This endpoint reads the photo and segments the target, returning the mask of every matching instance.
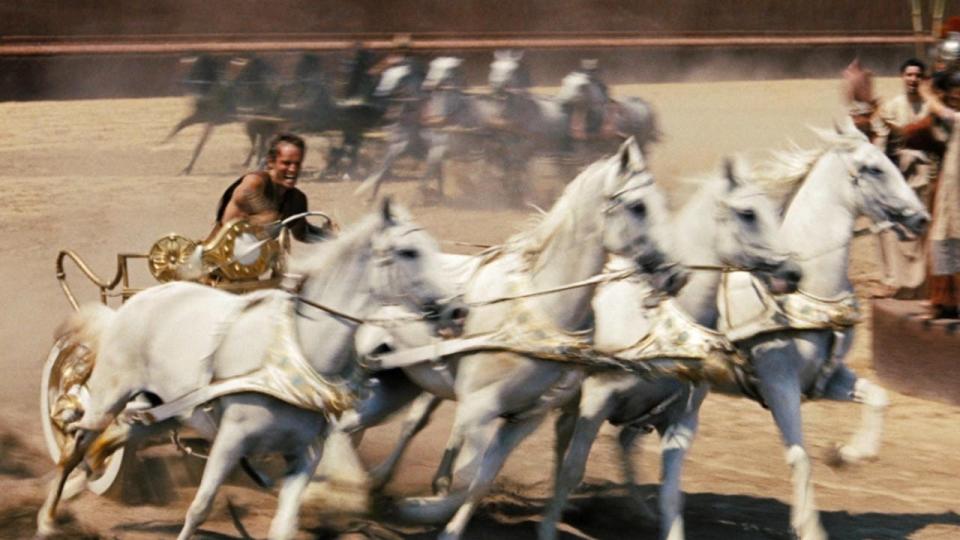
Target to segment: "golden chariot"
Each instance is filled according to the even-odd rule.
[[[68,301],[75,311],[79,309],[79,304],[65,272],[65,262],[72,261],[80,271],[98,290],[99,300],[106,305],[113,299],[122,303],[145,288],[131,285],[131,261],[144,258],[148,272],[158,284],[178,280],[193,281],[237,294],[280,286],[284,276],[285,263],[291,244],[289,229],[280,224],[278,234],[272,236],[267,229],[242,220],[235,220],[228,223],[207,241],[195,241],[178,234],[168,234],[155,241],[146,253],[118,253],[116,271],[109,281],[97,275],[81,257],[71,250],[60,250],[56,260],[56,277]],[[94,366],[88,349],[68,335],[56,340],[43,366],[41,386],[41,418],[45,441],[50,457],[58,463],[68,440],[66,426],[81,413],[86,396],[85,383]],[[86,487],[101,496],[111,490],[120,474],[127,452],[121,447],[94,470],[88,471]],[[333,229],[333,221],[321,212],[309,212],[284,221],[313,215],[322,216]]]

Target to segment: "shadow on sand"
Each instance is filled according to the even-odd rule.
[[[776,499],[739,495],[708,493],[696,493],[685,496],[685,536],[702,540],[743,540],[792,538],[789,529],[790,506]],[[571,499],[557,535],[563,540],[584,539],[657,538],[659,533],[657,525],[643,522],[639,517],[624,485],[608,483],[583,485]],[[960,515],[954,512],[886,514],[880,513],[852,513],[844,511],[828,511],[820,513],[824,526],[832,538],[883,539],[903,539],[929,526],[940,525],[960,527]],[[531,498],[500,492],[488,496],[468,528],[465,538],[506,540],[535,538],[537,524],[547,500],[540,498]],[[399,538],[422,540],[435,539],[441,528],[407,528],[401,525],[389,528]],[[656,508],[656,485],[642,486],[651,508]]]

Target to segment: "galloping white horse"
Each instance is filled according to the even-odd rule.
[[[827,145],[818,150],[783,155],[773,166],[757,167],[754,175],[793,190],[780,230],[804,272],[799,288],[806,298],[832,307],[856,299],[847,271],[855,220],[863,215],[877,223],[890,222],[919,235],[929,222],[929,215],[896,166],[848,121],[841,130],[818,132]],[[757,393],[771,412],[787,448],[786,460],[793,470],[794,499],[791,514],[791,525],[797,535],[804,540],[826,538],[814,501],[810,461],[803,444],[800,405],[803,397],[864,403],[863,423],[850,443],[840,448],[839,459],[852,463],[878,454],[883,413],[888,401],[885,390],[855,375],[842,361],[852,343],[853,326],[842,329],[797,330],[786,328],[763,332],[747,337],[737,326],[756,313],[759,300],[746,275],[731,275],[729,286],[721,297],[725,319],[720,326],[730,335],[744,338],[738,345],[748,352],[755,372]]]
[[[610,253],[624,255],[641,263],[647,272],[667,262],[659,246],[670,237],[662,225],[662,200],[652,207],[643,197],[653,186],[653,180],[644,167],[639,149],[632,138],[615,157],[593,164],[566,188],[565,193],[537,228],[514,239],[503,256],[480,268],[466,289],[465,299],[470,303],[505,295],[542,290],[578,281],[600,272]],[[469,488],[440,499],[413,499],[400,502],[397,513],[412,519],[436,521],[459,509],[444,531],[442,538],[460,538],[480,499],[484,496],[511,450],[540,423],[547,413],[575,395],[585,372],[579,365],[539,360],[512,352],[477,352],[451,360],[455,373],[454,387],[458,405],[452,433],[440,467],[444,471],[456,463],[461,465],[458,475],[469,477]],[[472,310],[465,326],[467,336],[506,328],[517,328],[522,335],[539,336],[547,342],[584,340],[593,323],[593,285]],[[672,274],[656,288],[673,292],[684,282],[683,271],[671,263]],[[473,475],[455,459],[463,447],[465,457],[479,456],[479,467]]]
[[[289,464],[270,531],[270,538],[292,538],[296,532],[300,498],[318,462],[329,415],[335,415],[352,402],[349,380],[359,375],[352,359],[358,317],[366,317],[381,305],[394,302],[413,312],[433,316],[446,309],[454,288],[437,269],[437,244],[428,234],[405,218],[399,218],[385,202],[381,210],[293,265],[305,276],[300,297],[276,290],[240,296],[190,283],[176,282],[145,290],[115,311],[99,305],[85,308],[68,325],[96,355],[96,365],[88,382],[90,399],[81,418],[69,427],[75,435],[67,447],[46,501],[38,514],[38,533],[53,533],[56,507],[66,478],[85,456],[94,455],[109,443],[97,438],[133,397],[144,394],[162,407],[210,387],[211,381],[247,381],[250,373],[266,376],[250,383],[267,391],[241,391],[216,398],[213,414],[191,407],[176,413],[179,419],[214,440],[199,488],[178,538],[188,539],[209,514],[216,491],[240,459],[252,453],[281,452]],[[301,400],[289,399],[288,393],[273,393],[279,384]]]
[[[594,275],[602,269],[608,253],[619,253],[637,262],[645,271],[653,272],[661,288],[671,290],[683,283],[679,272],[664,255],[661,246],[668,239],[660,225],[666,218],[665,200],[653,181],[632,138],[622,145],[617,154],[593,164],[568,185],[562,197],[534,228],[511,239],[507,245],[477,261],[483,263],[470,277],[464,298],[472,303],[514,294],[542,290],[579,281]],[[527,306],[557,332],[575,332],[587,327],[590,317],[589,300],[595,285],[585,286],[523,301],[506,302],[474,309],[471,313],[481,313],[472,323],[472,333],[483,333],[488,329],[513,328],[515,323],[526,329],[534,322],[518,323],[511,317],[520,306]],[[391,412],[416,395],[416,390],[405,394],[389,384],[375,386],[379,392],[358,407],[354,418],[345,417],[348,430],[369,427],[380,421],[385,411]],[[433,394],[449,399],[462,397],[452,380],[459,377],[458,363],[450,361],[442,371],[430,363],[404,368],[405,375]],[[536,385],[552,387],[567,370],[566,366],[548,364],[541,376],[532,375]],[[454,432],[446,461],[447,469],[452,465],[453,451],[459,448],[463,432]],[[509,405],[508,401],[499,403],[496,395],[490,395],[494,409]],[[397,374],[384,375],[396,384]],[[548,314],[560,316],[560,321],[551,320]],[[563,308],[554,310],[554,301]]]
[[[781,230],[785,247],[795,254],[803,272],[800,288],[823,298],[842,298],[853,293],[847,277],[847,263],[855,218],[864,214],[876,221],[896,221],[915,231],[921,230],[929,218],[896,167],[851,125],[839,133],[819,132],[827,146],[808,152],[782,153],[774,163],[755,167],[751,176],[759,176],[758,181],[789,193],[789,203]],[[856,376],[840,361],[845,350],[831,351],[832,331],[800,331],[785,329],[756,336],[742,344],[749,353],[755,374],[750,398],[759,397],[770,409],[788,447],[787,462],[793,467],[794,497],[791,524],[798,536],[806,540],[825,537],[813,501],[809,460],[802,444],[800,406],[802,392],[811,395],[821,375],[828,375],[823,397],[840,400],[855,400],[866,404],[863,429],[840,455],[849,459],[877,453],[881,413],[887,399],[883,390]],[[665,434],[662,446],[665,469],[660,501],[662,533],[672,539],[683,537],[682,523],[676,513],[680,504],[679,476],[682,457],[694,434],[699,400],[686,404],[694,391],[667,380],[630,386],[626,378],[621,389],[610,383],[623,399],[650,399],[642,406],[652,414],[631,425],[631,407],[624,403],[603,401],[611,390],[600,378],[584,383],[584,400],[590,407],[580,415],[592,422],[592,414],[612,406],[611,421],[626,424],[619,438],[626,480],[632,484],[635,469],[631,449],[643,426],[652,425]],[[721,310],[721,315],[739,311],[754,312],[758,304],[752,283],[742,283]],[[740,272],[727,281],[747,282],[751,276]],[[717,388],[723,392],[741,394],[740,388]],[[705,307],[717,300],[704,298]],[[850,336],[840,346],[850,347]]]
[[[628,450],[631,438],[648,426],[656,427],[662,439],[662,480],[659,499],[662,535],[671,539],[682,538],[682,507],[680,484],[683,460],[698,427],[698,409],[707,392],[707,383],[693,384],[674,379],[651,380],[626,371],[603,371],[592,374],[583,382],[579,404],[573,400],[557,420],[555,494],[539,527],[540,539],[556,538],[556,526],[568,496],[582,479],[591,446],[604,420],[625,428],[621,433],[621,442],[626,438]],[[676,255],[684,265],[714,267],[706,271],[696,271],[673,301],[695,324],[715,330],[719,316],[716,300],[721,281],[720,267],[747,268],[760,272],[775,272],[772,282],[794,287],[800,278],[800,269],[789,260],[778,230],[779,214],[775,204],[755,186],[737,180],[728,168],[726,181],[701,184],[695,194],[672,219]],[[642,340],[658,322],[643,305],[650,288],[642,283],[623,281],[601,286],[594,301],[596,320],[595,344],[599,349],[621,350]],[[634,486],[632,462],[624,460],[630,491],[645,514],[650,514]],[[689,330],[679,326],[678,332]]]

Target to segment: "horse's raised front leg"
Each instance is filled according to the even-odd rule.
[[[889,400],[886,390],[866,379],[860,378],[845,366],[841,365],[833,375],[825,388],[824,398],[841,401],[854,401],[863,405],[861,424],[849,443],[838,446],[835,458],[831,463],[852,464],[878,456],[882,435],[884,416]]]
[[[452,429],[437,469],[431,482],[432,492],[437,495],[446,495],[449,491],[453,478],[453,469],[458,455],[465,441],[465,436],[462,429],[456,422]]]
[[[483,453],[479,467],[468,488],[466,501],[460,507],[452,519],[438,538],[442,540],[453,540],[461,538],[466,529],[470,519],[478,507],[481,500],[491,488],[496,477],[510,453],[524,438],[534,431],[544,418],[544,414],[537,414],[530,417],[508,421],[504,421],[498,426],[490,443]]]
[[[582,481],[591,448],[600,428],[610,415],[615,405],[614,390],[602,386],[590,385],[589,378],[581,390],[580,408],[570,440],[562,459],[562,464],[558,465],[555,477],[554,496],[548,504],[541,522],[538,527],[538,537],[542,540],[551,540],[556,538],[556,528],[570,494]]]
[[[177,125],[173,127],[171,131],[163,141],[161,144],[166,144],[170,142],[174,136],[176,136],[180,131],[189,126],[206,121],[208,115],[197,110],[188,116],[180,121]]]
[[[316,468],[322,454],[323,445],[320,441],[316,441],[305,448],[303,452],[288,459],[288,473],[285,477],[278,495],[278,506],[270,527],[269,536],[270,540],[285,540],[294,538],[298,530],[298,519],[303,495]]]
[[[661,439],[661,448],[662,470],[659,501],[660,519],[660,537],[669,540],[681,540],[685,538],[683,520],[682,470],[686,454],[690,449],[698,428],[699,414],[700,407],[707,394],[708,386],[703,384],[693,389],[688,399],[679,400],[672,405],[664,421],[657,426]]]
[[[186,167],[182,170],[181,174],[187,175],[191,173],[194,166],[203,148],[214,128],[214,125],[211,121],[205,124],[201,137],[196,146],[190,161]]]
[[[759,390],[771,412],[787,448],[786,461],[792,470],[793,500],[791,511],[791,525],[796,535],[802,540],[818,540],[828,538],[821,524],[813,490],[810,458],[804,447],[802,435],[801,392],[798,369],[794,362],[800,356],[792,340],[773,340],[754,347],[751,354],[758,378]]]
[[[246,452],[246,430],[241,426],[236,425],[225,417],[211,448],[198,489],[192,502],[188,509],[184,524],[178,536],[178,540],[187,540],[193,536],[197,529],[206,519],[211,511],[215,496],[219,488]]]

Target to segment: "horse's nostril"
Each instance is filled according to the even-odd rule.
[[[433,302],[429,302],[424,304],[422,309],[423,313],[423,317],[427,320],[437,320],[440,316],[440,307],[437,303]]]

